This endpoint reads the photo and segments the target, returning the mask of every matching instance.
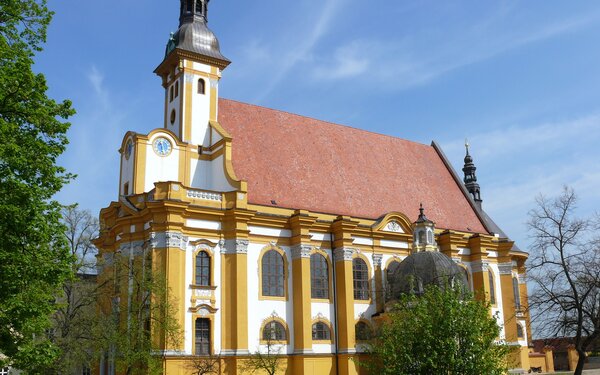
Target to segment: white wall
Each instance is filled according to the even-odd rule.
[[[289,341],[290,344],[281,349],[282,354],[287,352],[289,354],[293,353],[293,344],[294,340],[293,325],[293,306],[292,265],[291,252],[289,247],[285,246],[279,247],[285,252],[287,259],[288,285],[288,297],[286,301],[274,300],[259,300],[259,256],[265,246],[264,244],[249,243],[247,254],[248,274],[248,325],[249,329],[248,336],[248,343],[250,352],[254,352],[259,348],[260,334],[260,329],[265,319],[267,319],[275,313],[280,318],[286,322],[290,334]],[[243,282],[241,279],[237,282]]]
[[[195,283],[194,276],[195,259],[196,247],[188,245],[186,249],[185,280],[185,304],[184,311],[186,311],[185,317],[184,340],[184,349],[186,354],[192,354],[194,337],[194,313],[189,311],[190,308],[194,307],[191,302],[192,294],[193,290],[188,286]],[[213,324],[211,328],[213,331],[213,349],[215,353],[219,353],[221,349],[221,262],[221,256],[218,244],[211,252],[211,265],[212,279],[217,287],[214,292],[216,301],[214,307],[218,309],[217,313],[214,316]],[[190,238],[189,243],[201,239],[199,238]],[[198,301],[198,305],[206,302]]]
[[[183,79],[178,77],[179,87],[179,95],[169,102],[170,95],[170,91],[171,87],[176,85],[174,82],[166,88],[166,94],[165,99],[167,103],[167,109],[165,121],[167,129],[171,131],[181,138],[180,129],[180,119],[182,115],[180,112],[181,104],[181,100],[183,100],[184,93],[183,92]],[[171,124],[171,113],[174,109],[175,113],[175,121]]]
[[[219,156],[211,161],[191,159],[190,161],[191,165],[191,187],[199,189],[211,190],[224,192],[236,190],[227,180],[223,163],[223,156]]]
[[[209,78],[196,74],[186,76],[186,82],[192,82],[192,120],[191,143],[210,147],[209,118],[210,112],[211,86],[211,82]],[[205,94],[198,94],[198,83],[199,79],[203,79],[205,83]],[[215,80],[215,85],[218,85]]]
[[[179,177],[179,150],[173,138],[169,134],[158,132],[151,137],[150,143],[146,145],[146,159],[145,182],[145,186],[144,191],[148,192],[154,188],[154,182],[174,181],[178,181]],[[164,137],[170,141],[172,150],[168,156],[160,156],[155,153],[153,147],[154,140],[160,137]]]
[[[499,325],[501,329],[500,335],[500,339],[505,339],[504,320],[503,307],[502,290],[501,292],[500,275],[498,265],[495,263],[491,263],[487,265],[492,271],[494,276],[494,280],[496,303],[496,307],[492,307],[492,315],[496,316],[497,313],[497,320]]]
[[[135,155],[135,145],[128,160],[125,156],[127,150],[125,149],[121,155],[121,171],[119,191],[120,195],[124,194],[124,186],[127,182],[129,185],[129,190],[128,194],[131,194],[133,189],[133,174]],[[125,147],[126,148],[129,141],[125,142]],[[130,141],[133,142],[133,140]]]

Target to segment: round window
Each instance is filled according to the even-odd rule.
[[[170,123],[173,124],[174,124],[176,117],[176,113],[174,109],[171,111],[170,118]]]

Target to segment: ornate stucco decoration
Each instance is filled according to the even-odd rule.
[[[372,256],[373,262],[375,266],[380,268],[382,264],[383,255],[381,254],[373,254]]]
[[[180,233],[176,232],[152,232],[150,235],[150,243],[152,248],[178,248],[182,250],[186,250],[188,242],[188,237]]]
[[[487,272],[489,268],[489,263],[486,261],[475,261],[471,263],[471,268],[473,273],[478,272]]]
[[[353,248],[343,247],[342,248],[338,248],[334,250],[334,258],[335,262],[342,261],[352,261],[353,254],[358,252],[357,251],[357,250]]]
[[[291,251],[292,255],[292,259],[305,258],[310,258],[310,254],[312,250],[313,249],[311,245],[301,244],[293,246],[292,245]]]
[[[313,321],[318,320],[324,320],[326,319],[324,315],[323,315],[320,311],[317,315],[313,316]]]
[[[189,309],[190,312],[195,313],[201,316],[201,317],[205,317],[218,311],[218,309],[206,304],[199,304]]]
[[[226,240],[221,240],[219,243],[220,252],[223,254],[247,254],[247,251],[249,243],[248,239],[228,239]]]
[[[399,233],[404,233],[403,229],[402,231],[402,227],[396,220],[392,220],[394,221],[390,221],[384,228],[383,231]]]
[[[191,245],[191,249],[195,252],[202,250],[207,251],[210,255],[214,254],[215,249],[218,244],[206,239],[201,239],[199,240],[193,241],[189,243]]]
[[[504,263],[500,263],[498,264],[499,272],[502,275],[508,275],[512,274],[512,266],[513,268],[512,262],[508,262]]]

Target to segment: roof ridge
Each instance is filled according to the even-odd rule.
[[[331,121],[323,120],[308,116],[299,114],[284,110],[276,109],[256,104],[243,102],[238,100],[231,99],[225,98],[218,98],[221,100],[233,102],[249,106],[268,110],[287,114],[298,117],[320,122],[331,125],[354,130],[379,136],[381,136],[399,140],[409,143],[430,148],[433,146],[423,143],[414,141],[396,136],[382,133],[378,133],[374,131],[361,128],[353,126],[336,123]]]

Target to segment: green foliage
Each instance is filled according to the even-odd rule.
[[[282,357],[280,353],[283,346],[279,344],[272,338],[276,336],[273,331],[276,328],[269,328],[273,330],[262,337],[266,340],[265,345],[265,350],[263,351],[259,348],[246,359],[240,369],[245,373],[253,374],[257,372],[261,373],[265,373],[269,375],[274,375],[279,371],[283,369]]]
[[[433,374],[456,375],[498,375],[507,373],[507,356],[510,350],[507,346],[497,342],[500,330],[486,303],[465,296],[463,290],[458,288],[442,288],[431,286],[421,296],[403,295],[393,309],[386,316],[374,339],[367,346],[370,356],[368,361],[358,364],[370,369],[372,373],[402,375],[429,375]]]
[[[76,373],[82,364],[91,364],[95,359],[94,350],[97,339],[92,334],[98,324],[97,307],[96,302],[98,293],[102,285],[97,283],[95,275],[89,274],[94,270],[96,249],[91,241],[98,236],[98,219],[87,210],[81,210],[75,205],[65,207],[62,211],[62,221],[65,226],[65,237],[69,245],[70,252],[74,259],[72,264],[73,276],[66,280],[56,298],[57,309],[52,318],[53,328],[51,338],[54,345],[60,349],[60,354],[54,363],[52,369],[54,373]]]
[[[159,354],[164,348],[170,349],[178,347],[183,338],[177,317],[177,302],[172,297],[163,274],[151,271],[151,259],[149,255],[145,256],[130,257],[116,253],[113,268],[114,278],[106,282],[105,287],[99,298],[101,312],[100,321],[94,333],[98,344],[96,350],[100,353],[107,353],[114,359],[118,372],[128,375],[150,375],[163,373],[162,358]]]
[[[3,0],[0,6],[0,276],[0,351],[8,358],[0,361],[8,362],[16,367],[33,372],[46,367],[58,353],[43,334],[49,323],[49,317],[55,309],[53,297],[71,271],[71,261],[60,220],[60,205],[51,199],[72,176],[56,165],[57,157],[64,152],[67,143],[66,132],[69,126],[64,120],[74,113],[68,100],[59,104],[46,96],[47,87],[44,75],[32,72],[33,58],[46,38],[46,29],[52,15],[46,7],[45,0]]]

